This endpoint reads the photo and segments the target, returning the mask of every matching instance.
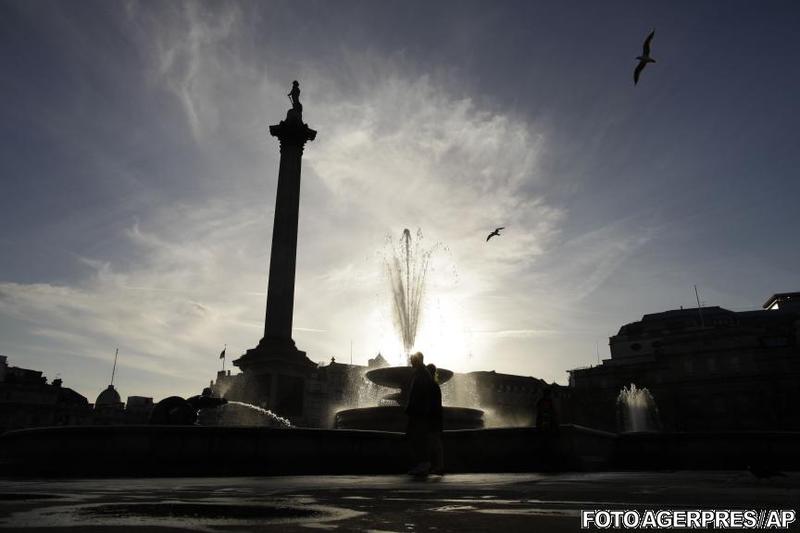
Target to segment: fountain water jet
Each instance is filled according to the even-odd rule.
[[[413,350],[422,309],[422,301],[424,293],[425,282],[430,256],[434,248],[426,250],[421,247],[422,232],[418,229],[416,243],[412,242],[411,231],[406,228],[403,232],[400,242],[392,251],[392,256],[386,259],[386,267],[392,293],[393,313],[394,321],[401,339],[406,356]]]
[[[431,255],[435,248],[425,250],[420,243],[423,234],[418,229],[416,242],[412,241],[410,230],[404,229],[399,245],[393,247],[392,256],[385,261],[390,284],[395,324],[406,355],[413,351],[421,315],[426,276]],[[378,407],[363,407],[338,411],[335,416],[335,427],[345,429],[367,429],[391,431],[404,431],[407,423],[404,409],[414,370],[409,366],[397,366],[370,370],[364,375],[369,381],[378,385],[400,390],[380,398]],[[444,406],[443,411],[444,430],[483,428],[483,411],[471,408]],[[439,368],[438,374],[442,386],[453,377],[453,371]]]
[[[627,387],[623,387],[617,398],[618,424],[621,432],[658,431],[660,427],[658,411],[654,398],[647,388],[638,388],[634,383]]]
[[[197,412],[200,425],[219,426],[240,426],[245,425],[284,428],[293,428],[291,422],[287,419],[279,416],[267,409],[243,402],[237,401],[228,401],[225,405],[212,409],[202,409]]]

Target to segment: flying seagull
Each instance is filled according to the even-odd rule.
[[[493,236],[501,236],[500,231],[506,228],[504,227],[498,227],[492,232],[487,236],[486,241],[488,242]]]
[[[653,29],[646,39],[643,44],[643,51],[641,56],[637,56],[636,58],[639,62],[634,71],[634,84],[637,84],[641,73],[647,63],[653,63],[657,62],[650,56],[650,45],[654,35],[655,31]]]

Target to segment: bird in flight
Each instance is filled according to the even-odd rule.
[[[498,227],[492,232],[487,236],[486,241],[488,242],[493,236],[501,236],[500,231],[506,228],[504,227]]]
[[[657,62],[650,56],[650,45],[656,30],[652,30],[650,34],[647,37],[643,44],[643,51],[641,56],[637,56],[636,58],[639,62],[636,67],[634,73],[634,85],[638,83],[641,72],[648,63],[653,63]]]

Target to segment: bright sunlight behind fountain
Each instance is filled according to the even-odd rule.
[[[386,256],[385,263],[391,289],[391,299],[394,321],[406,358],[414,349],[422,312],[422,303],[431,256],[436,247],[423,249],[421,229],[417,231],[416,241],[412,239],[409,229],[404,229],[401,239],[396,245],[390,241],[392,251]],[[402,432],[408,423],[405,411],[414,369],[404,361],[404,365],[371,369],[365,373],[366,379],[373,384],[395,391],[380,398],[377,406],[345,409],[335,413],[334,427],[344,429],[380,430]],[[446,430],[483,428],[483,411],[470,406],[460,407],[445,405],[443,409],[443,425]],[[457,398],[472,401],[478,399],[466,394],[451,394],[446,383],[455,375],[452,371],[442,367],[442,361],[444,350],[428,352],[425,362],[436,362],[438,369],[437,374],[443,387],[443,395],[449,399]]]

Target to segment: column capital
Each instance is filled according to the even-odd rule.
[[[302,147],[308,141],[315,140],[317,131],[309,128],[308,125],[302,122],[302,115],[296,109],[288,110],[286,119],[278,124],[269,126],[269,130],[271,135],[278,138],[282,146],[288,144]]]

